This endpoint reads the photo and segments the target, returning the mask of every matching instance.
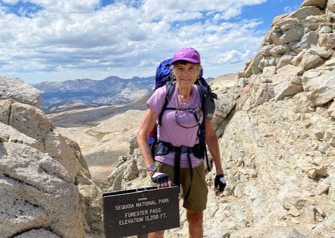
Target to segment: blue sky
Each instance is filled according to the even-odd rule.
[[[53,0],[0,0],[0,76],[18,77],[28,83],[32,84],[44,81],[60,81],[87,78],[98,80],[114,75],[123,78],[153,76],[158,62],[173,56],[173,52],[183,47],[195,47],[201,54],[205,77],[216,77],[223,74],[235,73],[243,69],[245,61],[253,57],[259,46],[274,17],[297,10],[303,1],[299,0],[231,0],[161,0]]]

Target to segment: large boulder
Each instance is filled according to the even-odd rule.
[[[41,92],[35,88],[29,85],[24,83],[21,79],[17,78],[9,78],[1,76],[0,77],[0,98],[4,99],[5,98],[11,98],[14,100],[30,105],[40,108],[41,102]]]
[[[72,182],[70,174],[60,163],[44,153],[27,145],[13,142],[2,142],[0,146],[0,155],[1,159],[0,170],[0,185],[2,194],[0,197],[1,211],[3,211],[0,215],[1,225],[0,229],[1,233],[4,237],[14,237],[24,231],[29,231],[33,228],[48,227],[55,234],[61,237],[84,237],[84,230],[81,224],[81,214],[79,205],[79,193],[77,188]]]
[[[88,168],[77,144],[62,136],[53,124],[39,108],[40,104],[40,92],[18,79],[0,77],[1,96],[0,101],[0,208],[0,231],[1,237],[64,237],[73,238],[90,237],[94,238],[103,237],[101,191],[92,180]]]

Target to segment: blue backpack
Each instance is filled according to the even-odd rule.
[[[172,73],[171,63],[173,59],[171,58],[163,61],[159,64],[156,71],[155,82],[155,90],[160,87],[164,86],[167,87],[167,92],[164,104],[160,113],[158,116],[158,121],[153,129],[150,134],[148,139],[149,145],[151,149],[152,157],[154,158],[157,151],[157,124],[162,124],[162,117],[164,113],[167,109],[173,110],[173,108],[166,108],[172,96],[175,89],[175,80]],[[211,91],[210,87],[206,81],[202,76],[203,72],[201,69],[200,76],[195,83],[197,86],[200,94],[201,100],[201,109],[203,113],[204,117],[202,123],[198,124],[198,133],[200,149],[201,158],[206,159],[207,172],[211,171],[212,165],[212,161],[209,161],[205,140],[205,118],[212,117],[214,113],[215,108],[215,104],[214,99],[217,99],[217,95]]]

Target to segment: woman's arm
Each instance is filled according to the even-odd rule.
[[[223,170],[221,162],[220,153],[217,135],[216,134],[211,121],[207,119],[205,122],[205,137],[207,145],[214,162],[216,170],[216,174],[219,175],[223,174]]]
[[[214,189],[216,196],[220,195],[224,190],[226,186],[226,182],[224,177],[223,170],[221,162],[219,146],[218,141],[214,128],[213,128],[211,120],[207,119],[205,122],[205,137],[208,148],[213,158],[216,170],[216,174],[214,184]]]
[[[137,141],[147,169],[150,165],[154,164],[154,158],[152,157],[151,150],[149,146],[148,139],[150,133],[154,127],[157,119],[157,114],[150,108],[149,108],[146,113],[143,120],[141,125],[137,134]],[[172,183],[168,175],[163,173],[152,171],[148,171],[149,175],[151,178],[153,182],[157,183],[157,188],[171,187]]]
[[[147,169],[150,165],[154,164],[154,159],[152,158],[151,151],[149,146],[148,139],[150,133],[154,127],[157,119],[157,116],[155,112],[150,108],[146,111],[146,113],[141,124],[139,130],[137,134],[137,142],[138,144],[145,163]]]

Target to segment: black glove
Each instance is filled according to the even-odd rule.
[[[159,184],[166,183],[169,181],[170,181],[170,179],[168,175],[164,173],[159,172],[155,172],[151,177],[151,180],[154,182]]]
[[[221,192],[223,192],[226,186],[226,182],[223,174],[219,175],[216,175],[215,180],[215,188]]]

